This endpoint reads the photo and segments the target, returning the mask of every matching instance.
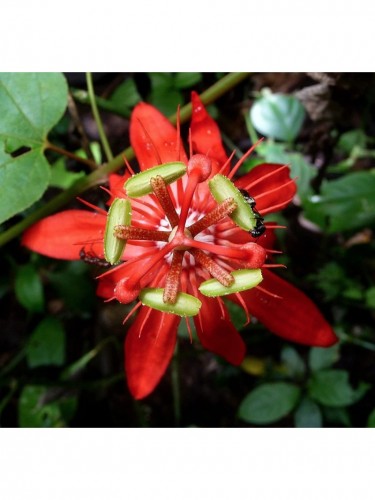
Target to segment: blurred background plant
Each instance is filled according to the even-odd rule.
[[[17,74],[0,74],[0,251],[3,264],[0,281],[0,425],[6,427],[62,427],[191,426],[216,427],[261,426],[294,427],[375,427],[375,260],[373,231],[375,224],[375,91],[375,74],[277,73],[241,74],[203,73],[59,74]],[[298,196],[277,221],[288,229],[277,231],[277,247],[284,253],[277,259],[288,267],[281,274],[312,298],[333,326],[341,342],[328,350],[292,345],[270,334],[254,318],[248,327],[240,309],[230,304],[232,318],[248,345],[248,355],[240,367],[232,367],[191,341],[182,327],[179,333],[179,347],[169,372],[153,395],[140,402],[133,402],[124,382],[122,344],[127,328],[120,325],[129,307],[114,303],[105,303],[95,296],[95,278],[101,271],[99,263],[59,261],[33,254],[20,246],[21,231],[34,221],[62,207],[81,207],[75,197],[84,191],[83,199],[105,208],[105,197],[97,185],[105,185],[107,173],[123,168],[123,154],[132,159],[128,136],[129,116],[134,105],[142,99],[153,104],[167,115],[173,115],[180,104],[184,123],[188,120],[190,91],[206,92],[209,111],[219,124],[228,153],[235,148],[239,156],[260,137],[266,137],[242,168],[242,173],[263,162],[288,163],[298,184]],[[187,137],[186,123],[182,135]]]

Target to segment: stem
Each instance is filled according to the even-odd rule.
[[[180,426],[181,416],[181,405],[179,373],[178,346],[178,341],[177,341],[171,365],[171,374],[172,390],[173,402],[174,414],[175,426],[178,427]]]
[[[48,142],[46,145],[46,149],[48,149],[65,156],[76,161],[84,164],[88,166],[92,169],[96,168],[96,164],[94,161],[84,158],[80,157],[73,153],[57,146]]]
[[[102,144],[104,150],[108,161],[113,161],[113,155],[107,139],[101,119],[95,98],[91,73],[86,73],[86,77],[88,92],[92,110],[98,130],[99,134]]]
[[[77,181],[74,185],[61,193],[21,221],[0,234],[0,247],[19,235],[34,223],[56,211],[65,205],[72,199],[100,182],[105,182],[107,175],[116,171],[123,166],[124,161],[124,157],[129,161],[134,158],[134,153],[133,149],[129,147],[118,155],[111,161],[97,169],[86,177]],[[204,105],[214,101],[230,90],[247,77],[250,73],[230,73],[204,92],[200,96]],[[191,104],[186,104],[180,111],[181,123],[185,123],[190,118],[192,110]],[[177,113],[170,118],[171,123],[176,123],[177,117]]]

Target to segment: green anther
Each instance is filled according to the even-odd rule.
[[[216,174],[209,182],[209,187],[212,195],[218,203],[222,202],[228,198],[233,198],[237,205],[237,207],[229,216],[233,221],[237,225],[246,231],[250,231],[254,229],[256,225],[256,217],[251,207],[239,190],[228,178],[220,174]]]
[[[181,162],[170,162],[149,169],[134,175],[124,183],[124,188],[129,197],[138,197],[152,193],[152,188],[150,183],[150,179],[159,175],[163,178],[166,184],[169,184],[175,181],[184,175],[187,169],[185,164]]]
[[[177,293],[177,299],[174,304],[164,303],[163,298],[164,288],[146,288],[141,291],[139,298],[143,305],[145,305],[163,312],[175,314],[181,316],[193,316],[197,315],[202,305],[201,301],[194,296],[181,292]]]
[[[127,240],[117,238],[114,234],[114,227],[120,225],[130,225],[131,219],[131,206],[130,201],[122,198],[116,198],[109,209],[107,219],[104,238],[104,255],[106,260],[113,265],[120,261]]]
[[[260,269],[243,269],[234,271],[231,273],[235,280],[233,284],[227,287],[223,285],[216,279],[211,279],[204,282],[200,285],[199,290],[202,294],[211,297],[221,296],[244,291],[252,288],[258,285],[263,280],[262,274]]]

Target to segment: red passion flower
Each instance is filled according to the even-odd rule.
[[[109,263],[117,265],[100,276],[97,294],[106,299],[115,299],[122,303],[136,302],[126,319],[137,310],[137,315],[125,338],[125,368],[129,388],[135,399],[144,398],[152,392],[167,369],[175,348],[179,323],[184,316],[190,334],[189,316],[193,318],[198,337],[204,347],[235,365],[240,365],[245,355],[245,344],[231,321],[223,297],[242,306],[249,321],[251,313],[272,332],[288,340],[312,346],[330,346],[337,341],[334,332],[310,299],[270,270],[275,264],[267,262],[272,253],[275,225],[263,222],[263,215],[284,209],[295,195],[296,186],[286,165],[270,164],[258,165],[242,177],[236,178],[236,173],[254,146],[231,168],[232,154],[229,158],[223,147],[218,126],[205,109],[197,94],[192,92],[193,113],[189,135],[189,157],[185,151],[180,136],[179,123],[176,129],[156,108],[145,103],[138,104],[132,114],[130,124],[130,139],[139,163],[140,173],[134,174],[130,166],[123,176],[114,174],[109,177],[110,210],[68,210],[43,219],[24,233],[22,243],[31,250],[59,259],[81,259],[96,261],[105,258]]]

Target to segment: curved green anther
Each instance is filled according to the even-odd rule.
[[[133,197],[138,197],[152,193],[152,188],[150,182],[152,178],[160,175],[164,180],[167,185],[175,181],[181,177],[186,173],[187,168],[185,164],[181,162],[170,162],[146,170],[134,175],[124,183],[124,188],[128,196]]]
[[[117,238],[114,234],[115,226],[122,225],[130,225],[131,219],[131,206],[130,201],[122,198],[116,198],[112,204],[108,212],[104,238],[104,255],[106,260],[113,265],[117,263],[120,260],[126,244],[126,240]]]
[[[209,182],[209,188],[215,200],[219,203],[228,198],[233,198],[237,205],[237,208],[232,213],[228,215],[233,221],[237,225],[246,231],[250,231],[254,229],[256,225],[256,217],[251,207],[239,190],[230,179],[221,174],[216,174]]]
[[[263,280],[262,274],[260,269],[241,269],[232,272],[231,274],[235,280],[233,284],[227,287],[223,285],[216,279],[211,279],[201,283],[199,290],[202,294],[211,297],[221,296],[244,291],[252,288],[258,285]]]
[[[193,316],[197,315],[202,305],[201,301],[195,297],[186,293],[180,292],[177,295],[177,301],[173,304],[165,303],[163,300],[164,288],[146,288],[141,291],[139,298],[143,305],[156,309],[163,312],[175,314],[181,316]]]

